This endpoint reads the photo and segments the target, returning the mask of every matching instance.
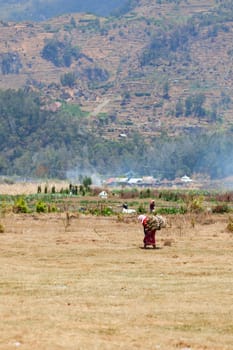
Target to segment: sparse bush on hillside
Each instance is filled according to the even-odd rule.
[[[50,39],[45,41],[45,45],[42,50],[41,54],[42,58],[52,62],[55,66],[60,67],[70,67],[71,64],[74,58],[76,60],[79,58],[80,54],[79,49],[76,47],[72,47],[70,43],[68,42],[62,42],[54,38],[55,39]]]

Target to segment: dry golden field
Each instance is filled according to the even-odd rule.
[[[233,350],[233,234],[226,230],[228,215],[174,216],[168,217],[169,226],[157,232],[157,249],[141,249],[143,236],[142,227],[134,217],[126,217],[122,220],[117,217],[97,217],[78,214],[67,220],[66,213],[42,214],[18,214],[8,213],[1,216],[0,221],[3,231],[0,235],[0,350],[6,350],[18,348],[24,350],[55,350],[59,349],[74,350],[113,350],[117,349],[178,350]]]

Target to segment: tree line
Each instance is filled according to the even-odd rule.
[[[0,138],[1,142],[0,165],[0,175],[16,175],[27,177],[66,178],[68,173],[86,174],[97,173],[103,175],[122,175],[128,172],[132,172],[136,175],[152,175],[156,177],[172,179],[185,174],[190,175],[197,173],[207,174],[213,178],[219,178],[227,176],[233,172],[233,147],[232,130],[226,131],[207,132],[170,138],[165,134],[152,138],[149,142],[137,133],[132,133],[129,138],[111,141],[96,136],[87,130],[86,126],[88,117],[69,112],[68,108],[62,108],[56,112],[52,112],[45,109],[39,95],[35,93],[28,92],[21,90],[12,90],[0,91]]]

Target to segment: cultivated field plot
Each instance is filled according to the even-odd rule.
[[[122,220],[116,217],[101,217],[74,215],[68,222],[65,213],[43,214],[16,214],[8,213],[0,219],[4,230],[0,235],[0,349],[30,349],[50,350],[65,349],[79,350],[108,349],[189,350],[233,350],[233,235],[226,230],[228,215],[179,216],[168,217],[169,226],[157,232],[157,249],[142,249],[143,231],[141,226],[134,217],[127,217]]]

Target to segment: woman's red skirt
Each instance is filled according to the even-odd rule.
[[[143,242],[144,243],[144,247],[150,245],[152,245],[155,249],[156,245],[156,240],[155,238],[156,230],[150,230],[152,231],[147,231],[145,234]]]

